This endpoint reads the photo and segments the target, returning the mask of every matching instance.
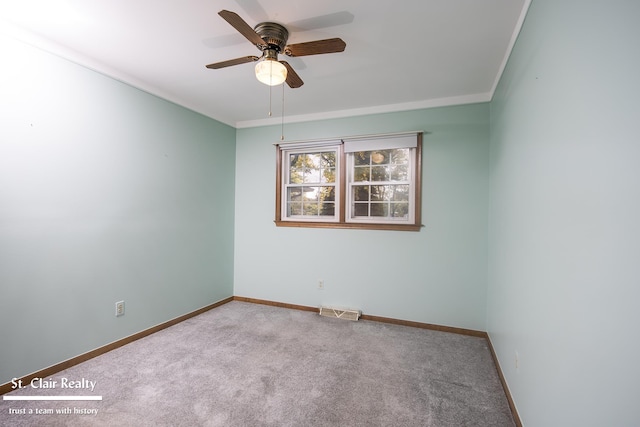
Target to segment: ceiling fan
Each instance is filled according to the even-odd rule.
[[[260,61],[256,64],[256,77],[263,83],[272,86],[285,82],[292,88],[297,88],[305,84],[299,76],[287,62],[278,60],[278,54],[282,53],[287,56],[294,57],[341,52],[345,50],[346,44],[341,38],[334,38],[287,45],[287,41],[289,34],[288,30],[282,25],[274,22],[262,22],[252,28],[236,13],[226,10],[222,10],[218,14],[262,52],[261,56],[247,56],[206,65],[210,69],[218,69],[250,62]]]

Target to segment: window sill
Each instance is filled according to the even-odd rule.
[[[281,227],[308,228],[317,228],[352,229],[380,230],[403,231],[420,231],[423,226],[421,225],[407,224],[396,224],[390,223],[386,224],[380,223],[376,224],[366,223],[327,222],[293,221],[282,221],[276,220],[274,222],[276,226]]]

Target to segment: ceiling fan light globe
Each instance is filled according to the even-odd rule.
[[[285,82],[287,77],[287,68],[279,62],[274,60],[264,60],[257,63],[255,69],[256,78],[264,84],[272,86],[279,85]]]

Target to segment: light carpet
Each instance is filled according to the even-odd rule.
[[[429,330],[362,320],[355,322],[323,317],[309,312],[234,301],[44,379],[57,381],[58,389],[18,389],[5,396],[27,396],[82,395],[102,396],[102,401],[0,401],[0,426],[353,426],[425,426],[429,427],[468,426],[515,426],[486,339]],[[58,388],[65,377],[69,381],[95,381],[95,390]]]

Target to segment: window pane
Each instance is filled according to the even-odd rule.
[[[409,149],[404,148],[406,149],[396,149],[390,150],[390,162],[393,164],[408,164],[409,160]]]
[[[391,191],[392,186],[376,185],[378,186],[371,186],[371,201],[382,201],[389,200],[391,195],[392,189]]]
[[[354,200],[357,201],[369,201],[369,186],[354,186],[353,188]]]
[[[372,166],[371,171],[371,181],[388,181],[389,179],[388,168],[385,166]]]
[[[336,153],[332,151],[333,152],[325,152],[321,153],[321,167],[324,168],[335,168],[336,166]]]
[[[393,192],[389,200],[398,201],[403,201],[408,202],[409,200],[409,185],[395,185],[397,186],[392,186],[393,188]]]
[[[391,217],[396,218],[406,218],[408,215],[409,208],[409,204],[407,203],[391,203]]]
[[[320,183],[334,183],[335,181],[335,168],[333,167],[334,168],[329,168],[323,169]]]
[[[354,154],[353,152],[354,159],[354,163],[356,166],[369,165],[370,165],[370,152],[355,152]]]
[[[309,186],[307,187],[303,187],[303,193],[305,202],[306,201],[312,200],[317,201],[318,199],[318,187],[313,187]]]
[[[370,177],[371,168],[368,166],[358,166],[354,168],[354,181],[358,182],[365,181],[369,181]]]
[[[304,169],[303,183],[316,183],[320,182],[320,170],[318,169],[308,168],[308,167]]]
[[[354,216],[368,216],[368,210],[369,204],[367,203],[355,203],[354,206]]]
[[[290,154],[289,157],[289,168],[291,169],[296,168],[300,166],[300,157],[304,155],[301,154]]]
[[[317,216],[319,213],[319,207],[318,203],[314,202],[303,202],[303,214],[309,216]]]
[[[408,181],[409,177],[408,170],[408,166],[406,165],[391,165],[390,168],[390,175],[391,181]]]
[[[289,183],[294,184],[298,184],[303,182],[303,171],[299,169],[295,169],[291,171]]]
[[[388,149],[383,151],[376,151],[370,152],[369,151],[372,164],[385,164],[389,163],[389,153]]]
[[[372,203],[371,206],[371,211],[370,216],[375,217],[387,217],[388,215],[388,204],[386,203]]]
[[[335,202],[335,187],[330,186],[332,187],[319,187],[319,200],[323,202]]]
[[[334,216],[335,214],[335,203],[323,203],[322,202],[321,207],[320,215],[325,216]]]
[[[302,187],[289,187],[287,191],[287,200],[290,201],[300,201],[302,200],[302,196],[303,190],[302,192]]]
[[[305,163],[306,166],[313,168],[318,168],[320,167],[320,163],[321,157],[320,153],[309,153],[304,155],[306,156]]]
[[[287,216],[297,216],[302,215],[302,203],[300,202],[288,202],[287,205]]]

